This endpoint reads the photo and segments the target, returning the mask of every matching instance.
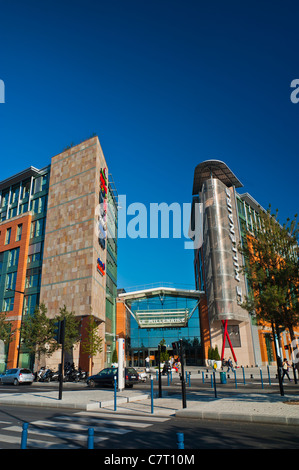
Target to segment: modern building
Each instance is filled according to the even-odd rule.
[[[87,371],[88,358],[83,352],[81,346],[84,336],[86,320],[91,313],[97,321],[100,334],[104,340],[103,352],[93,359],[96,368],[100,368],[111,363],[111,352],[115,347],[116,294],[117,286],[117,193],[97,136],[76,145],[51,158],[50,165],[40,170],[33,167],[28,168],[0,182],[0,311],[5,312],[14,332],[13,341],[9,344],[2,344],[0,369],[19,366],[33,366],[33,358],[25,351],[21,341],[20,329],[24,316],[32,314],[37,304],[44,303],[50,318],[54,318],[64,306],[78,317],[81,323],[82,340],[69,359]],[[54,366],[61,361],[55,355],[46,362]]]
[[[237,247],[244,238],[247,228],[251,233],[259,223],[259,212],[263,210],[250,194],[246,193],[241,194],[237,192],[243,185],[226,164],[218,160],[209,160],[201,163],[195,168],[192,194],[193,200],[190,232],[190,236],[194,241],[194,267],[196,288],[204,291],[205,295],[201,297],[199,311],[202,352],[203,361],[208,358],[208,349],[217,345],[222,357],[228,358],[230,356],[240,365],[247,366],[267,364],[275,360],[275,350],[270,326],[257,324],[255,316],[252,316],[240,306],[248,292],[247,282],[242,270],[243,262]],[[291,339],[285,331],[282,337],[283,348],[287,351]]]
[[[129,291],[120,290],[117,299],[117,336],[125,338],[126,352],[126,359],[128,364],[141,367],[145,365],[145,358],[149,357],[152,365],[156,365],[158,361],[158,344],[165,344],[169,355],[175,356],[171,343],[183,340],[187,365],[201,365],[201,359],[200,346],[199,311],[198,307],[201,296],[205,293],[195,290],[183,289],[162,284],[157,286]]]

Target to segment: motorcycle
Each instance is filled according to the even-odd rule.
[[[35,373],[35,379],[36,381],[40,381],[40,380],[46,369],[43,365],[39,371]]]
[[[79,382],[80,378],[80,374],[79,371],[78,371],[73,368],[69,368],[65,370],[64,381],[67,382]]]
[[[41,382],[45,382],[56,381],[59,379],[59,375],[58,371],[54,372],[53,370],[49,369],[47,369],[41,377],[40,380]]]

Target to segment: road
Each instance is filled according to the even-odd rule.
[[[174,450],[178,449],[176,433],[184,433],[185,450],[204,449],[299,449],[299,429],[295,426],[285,426],[232,422],[223,422],[196,420],[188,420],[172,417],[163,417],[128,415],[106,411],[100,412],[57,410],[43,408],[8,406],[2,406],[0,412],[0,449],[20,449],[22,426],[23,422],[29,422],[27,449],[87,449],[88,427],[94,428],[94,448],[103,450],[112,449],[116,452],[117,449],[144,449],[151,450],[163,449]]]

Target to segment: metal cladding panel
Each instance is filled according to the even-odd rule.
[[[211,178],[203,183],[202,190],[200,195],[203,206],[203,236],[204,242],[203,246],[204,264],[209,316],[210,322],[222,320],[229,320],[244,321],[248,320],[248,314],[240,305],[243,299],[245,292],[245,286],[244,277],[241,271],[241,256],[238,252],[238,245],[240,240],[234,192],[219,180]]]

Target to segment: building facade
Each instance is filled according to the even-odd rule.
[[[175,355],[172,344],[182,339],[184,346],[186,365],[200,365],[202,361],[200,345],[199,313],[198,306],[200,297],[204,294],[196,290],[189,290],[162,285],[153,288],[129,291],[119,290],[117,304],[117,334],[125,340],[126,361],[128,365],[143,367],[145,364],[145,360],[148,356],[152,365],[158,365],[158,344],[164,344],[170,357]]]
[[[237,190],[242,184],[225,163],[217,160],[209,160],[199,164],[195,169],[192,195],[193,199],[190,236],[194,241],[194,267],[196,288],[204,290],[205,294],[201,299],[199,308],[200,314],[201,341],[204,359],[208,359],[208,349],[217,345],[221,353],[221,359],[231,357],[238,365],[251,366],[271,363],[276,360],[275,355],[275,349],[270,326],[257,324],[255,316],[248,313],[241,305],[248,293],[248,287],[246,278],[242,271],[243,261],[237,246],[245,240],[247,230],[253,232],[255,227],[259,226],[259,211],[263,210],[249,193],[239,194]],[[290,350],[290,339],[286,331],[281,338],[283,350],[280,355],[291,357],[286,351]]]
[[[103,352],[93,359],[96,369],[110,363],[110,350],[114,349],[115,332],[117,265],[117,195],[110,182],[108,167],[97,137],[93,137],[76,146],[69,148],[52,158],[49,166],[41,170],[32,167],[0,182],[0,229],[1,233],[0,244],[1,273],[0,286],[0,309],[7,314],[7,320],[11,322],[15,331],[14,340],[8,345],[3,345],[4,349],[1,367],[32,366],[32,359],[22,348],[19,331],[24,316],[33,313],[37,304],[44,303],[50,318],[54,318],[64,306],[78,317],[81,323],[82,340],[72,353],[71,361],[87,370],[88,359],[82,350],[81,344],[84,340],[86,320],[91,313],[98,322],[99,333],[104,340]],[[60,362],[59,357],[54,356],[46,360],[50,368]],[[110,242],[107,230],[112,233]]]

